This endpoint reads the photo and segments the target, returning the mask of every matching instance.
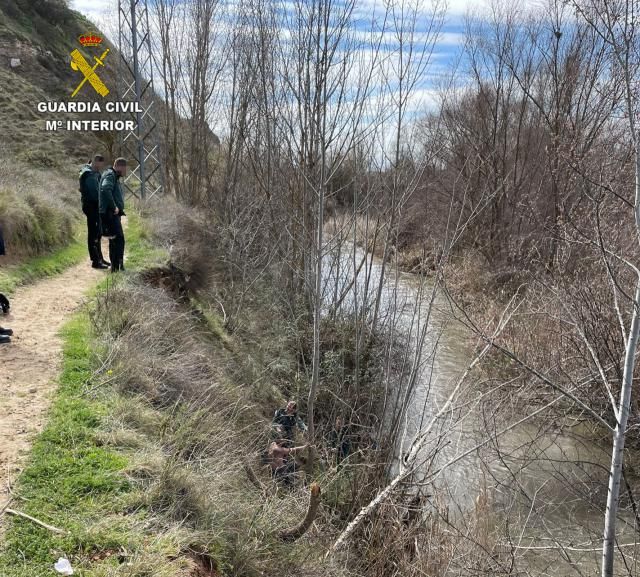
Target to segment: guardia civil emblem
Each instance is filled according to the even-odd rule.
[[[108,47],[99,57],[94,55],[95,64],[92,66],[78,49],[73,50],[70,55],[71,57],[71,68],[80,72],[84,76],[71,95],[74,98],[87,82],[100,95],[104,97],[109,94],[109,90],[99,76],[96,71],[100,66],[104,67],[104,61],[109,52]],[[84,47],[99,48],[103,40],[102,37],[92,34],[85,34],[78,38],[80,44]]]

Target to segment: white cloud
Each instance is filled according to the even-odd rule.
[[[464,15],[470,12],[487,10],[489,4],[489,0],[446,0],[447,6],[447,13],[451,15]]]
[[[71,8],[83,14],[99,27],[101,30],[106,27],[112,16],[117,17],[117,0],[71,0],[70,4]]]
[[[463,44],[465,40],[465,34],[457,32],[443,32],[439,34],[437,44],[443,46],[457,46]]]

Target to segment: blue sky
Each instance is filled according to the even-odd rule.
[[[425,79],[425,84],[433,82],[440,76],[449,72],[454,63],[455,56],[463,39],[464,17],[468,11],[481,11],[487,8],[489,0],[445,0],[447,4],[447,14],[442,33],[434,54],[429,73],[430,79]],[[83,13],[98,25],[100,29],[107,34],[117,28],[117,0],[70,0],[71,7]],[[356,14],[362,18],[362,25],[366,26],[367,21],[380,5],[381,0],[357,0],[356,9]],[[424,2],[426,8],[431,5],[428,0]],[[525,0],[525,4],[531,4]]]
[[[114,8],[118,0],[71,0],[71,7],[93,18],[99,18]],[[484,0],[448,0],[448,12],[452,15],[462,15],[469,9],[484,8],[488,3]],[[366,7],[372,4],[371,0],[361,0],[361,6]]]
[[[469,11],[483,10],[487,8],[488,0],[448,0],[446,23],[443,29],[443,33],[437,50],[440,60],[445,59],[446,55],[453,55],[462,39],[463,23],[464,15]],[[70,0],[71,7],[83,13],[93,21],[106,32],[114,26],[117,15],[117,0]],[[364,15],[372,13],[375,4],[379,4],[381,0],[358,0],[357,11]],[[430,4],[425,1],[426,6]]]
[[[439,40],[423,77],[416,85],[409,107],[413,113],[419,114],[431,108],[436,101],[436,87],[440,80],[448,78],[455,65],[457,55],[464,38],[464,17],[470,11],[474,12],[487,10],[489,0],[444,0],[448,2],[445,20]],[[81,12],[94,22],[106,34],[115,35],[117,28],[117,0],[70,0],[71,7]],[[372,18],[381,5],[382,0],[356,0],[355,15],[357,29],[365,33]],[[423,4],[426,12],[431,6],[431,1],[425,0]],[[521,0],[526,5],[531,5],[531,1]],[[427,32],[420,29],[420,22],[418,22],[418,32]]]

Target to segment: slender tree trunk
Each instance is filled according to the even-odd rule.
[[[638,308],[640,301],[640,277],[637,277],[633,311],[626,350],[622,386],[620,393],[619,414],[619,419],[614,432],[613,447],[606,508],[603,540],[602,577],[613,577],[613,573],[616,533],[616,525],[623,466],[627,424],[630,410],[635,359],[640,333],[640,316]],[[636,231],[640,236],[640,152],[636,144],[635,158],[636,162],[636,179],[635,210]]]
[[[315,284],[314,307],[313,336],[312,380],[309,392],[307,405],[309,438],[313,444],[315,437],[315,414],[314,416],[315,403],[319,382],[320,348],[320,330],[322,301],[323,239],[324,211],[324,185],[321,185],[319,189],[317,227]],[[309,454],[309,463],[308,467],[311,472],[313,467],[314,455],[314,451],[311,447]]]

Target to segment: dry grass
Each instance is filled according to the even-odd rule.
[[[498,543],[496,532],[491,523],[492,506],[486,491],[479,494],[474,508],[462,518],[451,506],[446,492],[440,492],[431,486],[428,490],[430,494],[417,493],[412,489],[389,500],[374,516],[369,524],[361,529],[353,547],[358,555],[354,563],[361,575],[411,577],[434,576],[509,575],[508,558],[503,558]]]
[[[200,575],[329,577],[411,575],[416,561],[412,542],[429,555],[416,566],[435,575],[445,575],[448,561],[466,553],[459,540],[428,506],[409,527],[402,519],[407,507],[399,497],[363,528],[348,557],[326,562],[324,555],[346,523],[382,482],[374,455],[364,452],[338,469],[329,457],[318,465],[313,477],[323,488],[324,502],[319,516],[307,534],[293,544],[280,541],[279,531],[297,524],[304,516],[309,498],[303,475],[291,492],[275,485],[261,463],[261,452],[268,446],[270,415],[291,373],[286,350],[292,336],[279,334],[287,324],[275,325],[254,301],[236,332],[219,335],[224,330],[217,307],[210,305],[205,285],[200,296],[208,314],[195,313],[190,299],[176,298],[176,292],[147,285],[141,277],[127,276],[103,288],[89,314],[97,337],[90,347],[98,353],[100,370],[84,385],[84,396],[105,409],[94,441],[123,464],[117,473],[122,491],[95,523],[90,523],[73,558],[94,575],[134,575],[196,577]],[[337,328],[325,345],[341,354],[326,357],[342,363],[349,359],[344,336]],[[247,463],[254,469],[258,482],[246,475]],[[293,337],[304,338],[304,325]],[[327,377],[332,376],[331,367],[324,368]],[[116,568],[113,557],[122,558]],[[265,391],[273,391],[269,402]]]
[[[0,220],[7,244],[7,252],[14,256],[35,256],[66,245],[75,239],[75,225],[80,214],[79,203],[71,192],[74,185],[73,180],[54,173],[36,169],[29,169],[20,164],[3,164],[0,168]]]
[[[229,382],[226,369],[232,358],[219,341],[208,339],[200,320],[179,304],[167,292],[136,282],[118,284],[100,297],[93,313],[94,324],[101,328],[105,354],[105,386],[115,384],[120,399],[111,412],[101,437],[102,441],[126,453],[130,463],[125,472],[135,489],[127,498],[126,507],[133,515],[143,513],[149,525],[145,530],[153,534],[176,534],[179,539],[176,546],[184,562],[186,552],[194,550],[215,560],[215,567],[226,575],[345,575],[344,569],[328,569],[322,558],[323,547],[309,547],[310,540],[324,542],[328,534],[313,529],[307,537],[293,545],[280,542],[277,532],[296,523],[305,515],[308,495],[302,483],[290,492],[279,492],[260,463],[260,454],[267,445],[269,424],[252,398],[252,389]],[[247,461],[253,467],[266,490],[266,494],[251,483],[245,471]],[[143,549],[136,553],[135,566],[144,567],[148,557]]]
[[[49,252],[74,241],[74,226],[81,215],[77,178],[78,167],[94,153],[106,149],[95,134],[45,130],[45,120],[56,116],[37,112],[37,102],[67,99],[74,72],[68,66],[68,49],[88,23],[80,15],[68,9],[62,0],[44,3],[22,0],[0,3],[0,54],[3,64],[0,68],[0,123],[3,127],[0,145],[0,223],[3,227],[11,261]],[[11,70],[5,65],[11,57],[20,57],[21,66]]]

